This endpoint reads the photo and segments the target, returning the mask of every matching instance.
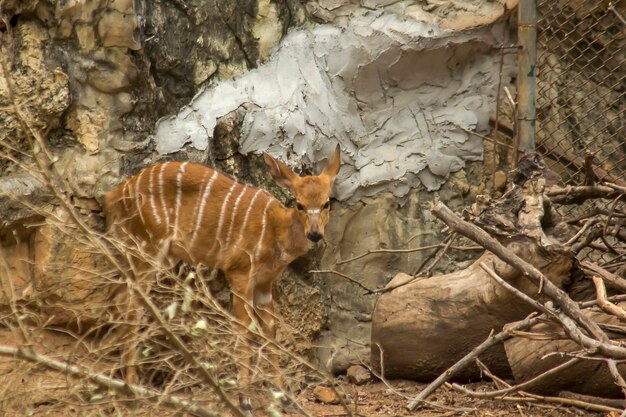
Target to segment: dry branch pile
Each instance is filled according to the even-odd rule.
[[[624,187],[611,183],[573,187],[554,186],[554,174],[546,168],[540,155],[532,154],[524,157],[512,175],[513,185],[503,197],[495,200],[483,196],[459,218],[442,203],[435,204],[431,212],[446,224],[452,233],[463,235],[484,247],[487,251],[469,267],[451,274],[429,277],[396,276],[387,286],[395,288],[382,295],[374,311],[372,335],[372,363],[383,376],[425,380],[439,377],[410,404],[413,410],[448,379],[467,380],[488,374],[500,383],[504,383],[500,378],[513,376],[518,385],[491,392],[475,393],[455,384],[455,388],[469,395],[504,398],[522,390],[554,396],[561,391],[572,391],[578,394],[612,397],[626,394],[626,384],[622,375],[626,366],[620,365],[626,358],[626,314],[619,301],[624,298],[626,265],[626,206],[622,201],[626,192]],[[559,213],[559,205],[584,203],[597,199],[611,201],[606,209],[601,203],[573,218],[563,218]],[[552,399],[552,401],[574,404],[577,400]],[[538,397],[527,394],[526,400],[536,401]]]

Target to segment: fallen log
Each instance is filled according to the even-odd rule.
[[[415,280],[382,295],[375,306],[372,322],[371,360],[373,368],[388,378],[405,378],[423,381],[432,380],[486,339],[493,332],[499,332],[506,323],[523,319],[532,311],[532,307],[498,285],[479,265],[483,263],[512,285],[535,299],[540,291],[538,281],[531,282],[520,271],[488,252],[468,268],[449,274]],[[529,263],[553,284],[550,288],[561,288],[570,284],[570,270],[575,266],[573,253],[561,246],[555,238],[546,234],[546,230],[556,230],[555,225],[545,222],[558,220],[546,211],[551,209],[543,200],[544,183],[543,170],[539,164],[536,169],[539,175],[528,174],[529,180],[521,187],[516,187],[497,202],[483,196],[464,214],[501,241],[508,252]],[[497,375],[506,377],[512,375],[501,343],[482,353],[479,358]],[[462,370],[455,376],[457,380],[477,379],[480,371],[473,366]],[[400,273],[387,286],[394,287],[413,278]]]
[[[398,288],[381,296],[377,303],[372,320],[372,366],[387,378],[403,378],[424,381],[432,380],[486,339],[490,333],[500,331],[506,323],[523,319],[533,310],[528,305],[496,284],[478,264],[485,263],[508,281],[529,295],[536,295],[539,288],[489,252],[467,268],[450,274],[421,279]],[[572,259],[566,254],[546,251],[531,240],[521,237],[507,245],[509,249],[524,259],[532,259],[534,264],[553,282],[560,286],[568,279]],[[502,344],[489,349],[479,357],[496,375],[510,377],[511,373]],[[456,380],[477,379],[480,375],[478,368],[473,365],[457,373]],[[387,286],[395,286],[413,277],[399,273]]]
[[[516,383],[522,383],[575,357],[583,357],[587,352],[581,351],[580,346],[566,336],[560,326],[550,321],[533,325],[529,330],[512,337],[504,342],[506,352]],[[581,361],[546,380],[538,382],[526,390],[535,393],[539,393],[543,395],[554,395],[561,391],[565,390],[579,394],[613,398],[623,397],[622,390],[614,381],[605,361],[599,358]],[[624,333],[619,333],[615,331],[607,331],[607,335],[614,340],[626,341],[626,329],[617,317],[603,313],[595,309],[586,309],[585,314],[596,322],[610,325],[616,330],[620,328],[624,329]],[[622,374],[626,374],[626,364],[621,364],[617,367]],[[516,324],[511,322],[505,329]],[[626,303],[621,303],[622,308]]]

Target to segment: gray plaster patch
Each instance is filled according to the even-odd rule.
[[[176,115],[162,119],[157,123],[155,138],[157,151],[164,154],[178,151],[187,144],[201,150],[207,149],[218,119],[246,103],[251,105],[243,121],[240,151],[244,154],[266,151],[296,167],[315,164],[330,155],[336,143],[341,143],[343,165],[336,182],[335,197],[351,203],[386,190],[402,196],[421,183],[429,190],[439,189],[450,173],[462,168],[466,162],[482,159],[481,139],[466,133],[463,129],[487,131],[489,114],[494,110],[498,71],[498,51],[490,47],[498,42],[492,26],[461,32],[442,31],[432,23],[420,22],[388,12],[368,11],[347,20],[345,27],[326,24],[307,29],[292,30],[283,40],[268,62],[257,69],[232,79],[205,87]]]

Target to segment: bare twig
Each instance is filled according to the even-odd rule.
[[[455,233],[451,233],[446,239],[436,252],[430,254],[419,267],[413,275],[416,277],[418,276],[430,276],[432,270],[439,262],[451,246],[458,234]],[[481,250],[485,250],[481,247],[477,246],[472,249]],[[428,262],[428,266],[424,266],[427,264]]]
[[[581,394],[571,392],[567,391],[560,391],[558,394],[559,397],[572,399],[594,404],[603,405],[605,406],[624,409],[626,406],[626,401],[623,399],[612,399]]]
[[[422,247],[403,249],[372,249],[351,258],[343,260],[336,262],[336,265],[340,265],[352,262],[372,254],[387,253],[411,253],[424,251],[433,249],[437,249],[445,246],[445,243],[439,243],[441,244],[422,246]],[[453,246],[450,248],[455,250],[468,251],[481,250],[484,248],[477,246],[471,246],[467,247],[461,246]]]
[[[590,403],[583,401],[574,399],[546,396],[542,396],[525,392],[522,392],[524,396],[522,397],[508,397],[508,396],[497,398],[502,401],[520,402],[535,403],[552,403],[571,406],[587,410],[603,412],[621,412],[622,410],[608,406]],[[469,396],[473,396],[474,392],[456,384],[450,384],[452,388]]]
[[[508,101],[514,111],[516,110],[517,105],[514,99],[513,98],[511,93],[508,87],[506,86],[505,85],[504,89]]]
[[[373,290],[367,287],[355,279],[349,276],[338,271],[332,270],[311,270],[307,272],[313,273],[317,273],[334,274],[339,276],[349,281],[358,286],[366,291],[366,294],[372,294],[376,292],[378,290]]]
[[[571,308],[576,314],[580,320],[595,331],[600,331],[594,323],[589,323],[590,320],[583,315],[575,304],[563,291],[559,289],[547,280],[543,274],[532,265],[526,262],[500,244],[499,242],[482,229],[470,223],[463,220],[452,212],[447,206],[441,202],[436,202],[431,209],[431,212],[445,223],[452,229],[462,234],[472,240],[482,245],[493,253],[502,260],[515,268],[526,276],[530,278],[533,283],[538,286],[542,285],[543,280],[549,282],[544,285],[546,294],[557,301],[559,305],[563,304],[567,308]]]
[[[493,145],[506,147],[514,150],[514,146],[511,145],[503,142],[499,142],[487,136],[483,135],[471,130],[463,128],[460,128],[464,131],[469,134],[471,134],[481,138],[482,139],[495,144]]]
[[[245,412],[240,408],[230,399],[214,376],[207,368],[187,347],[180,337],[170,329],[165,319],[159,310],[138,285],[131,280],[127,279],[127,285],[129,289],[138,295],[140,301],[151,315],[157,322],[162,330],[171,342],[181,354],[183,354],[188,363],[192,364],[198,371],[200,376],[215,392],[233,414],[239,417],[247,417]]]
[[[608,7],[609,10],[615,14],[617,18],[621,21],[622,24],[626,26],[626,20],[618,11],[613,4],[613,2],[609,2]]]
[[[597,223],[597,219],[593,218],[589,218],[585,223],[578,231],[575,235],[562,245],[568,247],[572,246],[586,231],[587,231],[589,227],[595,223]]]
[[[572,253],[577,254],[582,250],[590,246],[595,247],[592,242],[603,235],[603,227],[601,223],[597,222],[592,222],[590,227],[583,234],[583,238],[576,242],[572,244],[569,248]]]
[[[611,204],[607,217],[605,221],[603,232],[603,236],[607,235],[609,225],[611,224],[611,220],[615,213],[615,210],[620,199],[626,195],[626,194],[622,193],[621,194],[617,196]],[[616,233],[618,229],[619,231],[619,223],[616,227]]]
[[[609,371],[613,377],[615,384],[620,387],[625,396],[626,396],[626,382],[623,377],[618,370],[616,361],[611,359],[609,359],[606,361]]]
[[[620,191],[608,185],[595,185],[591,186],[575,186],[559,187],[555,186],[551,187],[547,187],[545,192],[546,196],[550,198],[553,203],[564,204],[579,204],[589,199],[611,199],[617,197],[620,193]]]
[[[557,374],[562,371],[569,368],[577,363],[581,362],[582,358],[573,358],[569,360],[522,383],[505,388],[496,390],[483,392],[478,392],[472,391],[472,396],[482,398],[493,398],[500,397],[513,392],[521,391],[535,384],[540,381]]]
[[[607,294],[603,279],[593,275],[592,279],[596,288],[597,305],[604,311],[607,313],[615,316],[622,320],[626,320],[626,311],[616,305],[612,303],[607,300]]]
[[[622,181],[618,183],[610,182],[606,182],[605,184],[616,191],[617,192],[621,194],[626,194],[626,183]]]
[[[496,272],[483,262],[480,262],[479,266],[493,279],[500,285],[512,293],[548,316],[556,319],[557,317],[556,313],[539,302],[530,297],[513,286],[500,277]]]
[[[594,263],[587,260],[585,260],[579,263],[586,275],[593,276],[598,276],[602,278],[606,283],[608,285],[618,290],[623,293],[626,293],[626,280],[617,275],[612,273],[608,271],[604,268]]]

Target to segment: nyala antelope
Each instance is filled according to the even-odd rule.
[[[285,164],[265,153],[263,157],[275,181],[278,185],[291,191],[296,201],[296,208],[286,208],[267,191],[240,183],[215,170],[199,164],[187,162],[171,162],[159,163],[148,167],[105,195],[104,210],[108,230],[114,237],[129,244],[137,244],[147,256],[142,259],[137,255],[128,255],[136,280],[149,280],[153,267],[146,259],[153,257],[170,266],[180,261],[196,266],[203,265],[222,270],[229,281],[232,297],[233,314],[246,329],[256,318],[267,337],[275,338],[275,325],[272,286],[290,262],[306,253],[314,243],[322,239],[329,216],[331,187],[340,168],[340,148],[338,146],[320,175],[299,177]],[[137,383],[136,365],[137,345],[127,345],[122,354],[122,363],[125,367],[127,383]],[[249,378],[249,362],[243,358],[239,373],[240,386],[245,386]],[[139,306],[127,306],[127,321],[136,321]],[[241,397],[241,405],[249,414],[251,408],[248,398]],[[272,363],[278,370],[278,358],[272,354]]]

